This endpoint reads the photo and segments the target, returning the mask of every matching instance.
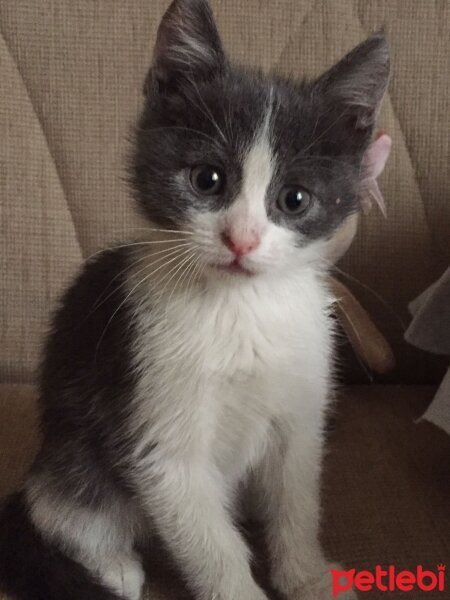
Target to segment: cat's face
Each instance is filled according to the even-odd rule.
[[[232,66],[226,58],[206,0],[175,0],[164,17],[158,33],[153,67],[146,84],[146,105],[138,129],[132,176],[139,203],[145,214],[160,227],[187,232],[198,258],[211,273],[245,276],[277,271],[326,257],[328,242],[346,218],[358,210],[363,156],[371,140],[377,112],[388,82],[389,62],[387,43],[382,35],[373,36],[316,81],[296,82]]]

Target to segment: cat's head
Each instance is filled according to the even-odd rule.
[[[132,166],[132,180],[138,202],[145,215],[161,229],[180,231],[181,239],[189,239],[195,256],[211,275],[223,273],[239,276],[283,271],[327,256],[328,243],[345,220],[360,209],[360,186],[365,177],[363,156],[372,140],[375,122],[389,80],[389,51],[385,36],[377,33],[358,46],[327,72],[314,80],[296,81],[232,65],[225,53],[207,0],[174,0],[159,26],[152,67],[145,85],[145,107],[136,131],[136,143]]]

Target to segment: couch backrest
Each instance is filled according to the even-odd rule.
[[[141,104],[142,85],[150,60],[157,25],[167,5],[167,0],[123,0],[119,2],[83,0],[0,0],[0,92],[1,306],[0,380],[32,381],[49,313],[63,287],[84,258],[141,223],[134,213],[123,178],[128,132]],[[236,60],[298,76],[317,74],[371,32],[385,26],[392,41],[394,73],[380,123],[394,138],[393,155],[381,182],[390,214],[386,221],[375,211],[362,220],[358,237],[341,267],[381,296],[389,308],[355,283],[352,287],[368,307],[393,344],[400,363],[396,376],[400,379],[424,381],[434,377],[433,362],[404,346],[398,318],[407,321],[407,303],[438,276],[450,259],[449,224],[450,3],[441,1],[365,0],[211,0],[227,48]]]

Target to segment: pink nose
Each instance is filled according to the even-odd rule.
[[[225,246],[231,250],[237,257],[245,256],[258,247],[260,243],[260,236],[255,232],[247,232],[243,234],[234,234],[228,230],[221,233],[221,239]]]

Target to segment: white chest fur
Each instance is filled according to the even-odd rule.
[[[328,382],[330,339],[330,328],[328,316],[328,295],[319,278],[309,271],[298,278],[278,285],[273,280],[226,287],[222,285],[175,298],[164,306],[142,307],[138,315],[140,336],[136,349],[136,359],[140,374],[137,403],[138,425],[146,432],[142,444],[158,441],[174,455],[202,460],[213,455],[216,465],[227,478],[236,479],[262,455],[274,421],[299,415],[310,418],[323,408]]]

